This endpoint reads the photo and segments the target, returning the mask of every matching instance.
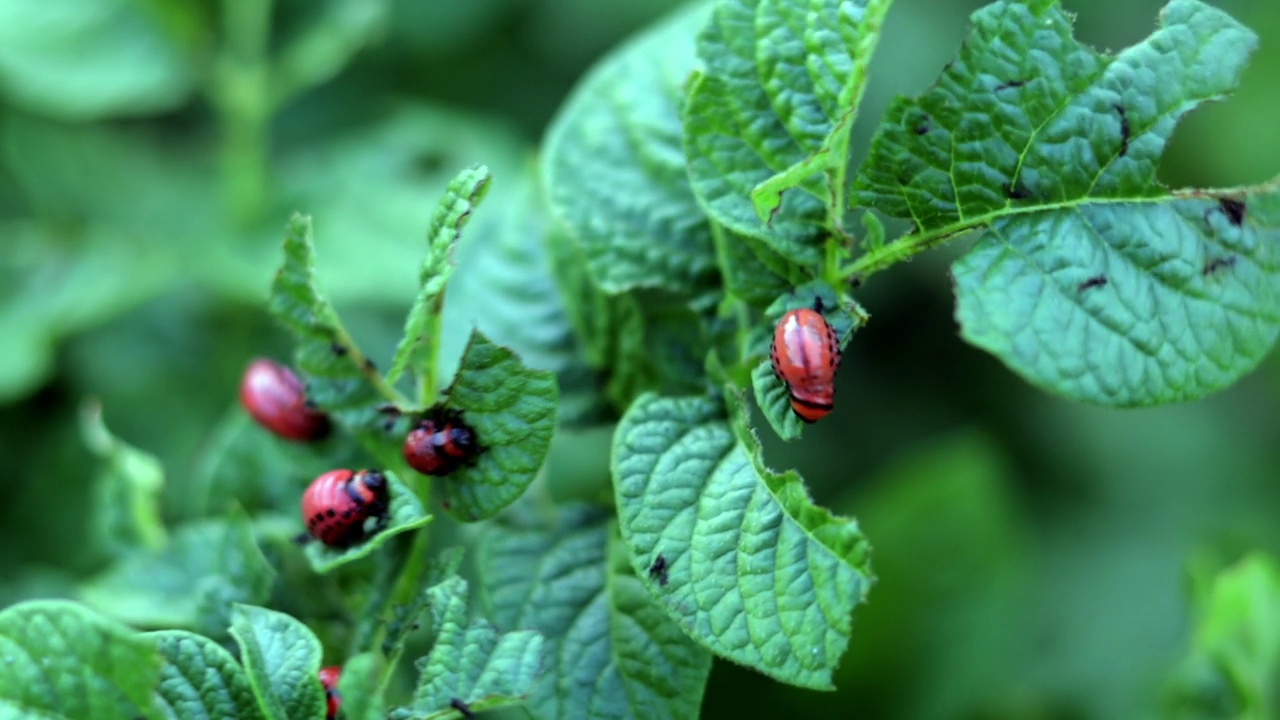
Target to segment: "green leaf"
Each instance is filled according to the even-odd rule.
[[[176,720],[193,720],[231,718],[242,720],[258,720],[262,716],[244,671],[230,653],[221,646],[205,637],[184,631],[168,630],[142,635],[153,644],[165,661],[161,668],[157,694],[165,712],[162,716]]]
[[[1254,553],[1217,574],[1197,609],[1198,616],[1188,656],[1183,662],[1172,686],[1172,698],[1179,711],[1175,717],[1222,717],[1258,719],[1273,717],[1278,711],[1275,679],[1280,671],[1280,626],[1275,621],[1280,615],[1280,569],[1270,557]]]
[[[394,383],[406,369],[412,366],[418,376],[430,378],[430,387],[434,387],[435,368],[429,362],[433,354],[423,357],[418,351],[421,345],[439,343],[438,323],[446,285],[453,271],[453,254],[463,229],[475,208],[487,193],[493,175],[484,165],[475,165],[461,172],[449,184],[432,217],[428,231],[428,250],[420,271],[420,290],[407,318],[403,337],[396,350],[386,377],[387,383]]]
[[[714,252],[709,228],[690,189],[680,138],[682,86],[694,64],[692,36],[706,16],[706,5],[698,4],[673,16],[633,39],[597,65],[577,87],[547,131],[542,169],[553,210],[584,249],[591,275],[602,290],[613,295],[635,288],[660,288],[687,297],[714,278]]]
[[[628,567],[611,562],[609,549],[615,541],[608,515],[583,505],[563,507],[555,525],[518,525],[510,522],[488,527],[480,548],[480,568],[491,616],[500,628],[537,630],[544,635],[549,666],[524,705],[534,718],[606,717],[615,718],[696,718],[709,672],[711,655],[695,644],[660,609]]]
[[[410,705],[393,711],[389,717],[398,720],[421,720],[457,716],[456,706],[459,702],[475,712],[517,703],[530,692],[542,666],[543,639],[538,633],[526,630],[501,634],[486,620],[467,621],[467,583],[455,574],[429,590],[431,609],[437,636],[431,652],[417,663],[420,680]]]
[[[836,332],[841,350],[846,347],[854,332],[869,320],[868,314],[854,301],[840,298],[831,286],[822,281],[812,281],[778,297],[765,313],[765,319],[769,334],[760,336],[756,351],[764,357],[754,367],[751,374],[755,399],[765,418],[781,438],[788,441],[799,438],[804,426],[792,410],[788,388],[773,372],[769,352],[774,327],[786,312],[803,307],[813,307],[820,299],[824,317]]]
[[[423,527],[432,520],[433,516],[426,513],[415,493],[392,472],[383,470],[383,474],[387,481],[390,500],[386,526],[359,543],[347,548],[333,548],[316,541],[307,543],[305,552],[312,567],[317,573],[327,573],[338,567],[366,557],[397,535]]]
[[[762,304],[775,298],[795,284],[802,282],[802,277],[794,266],[789,263],[761,241],[746,235],[739,235],[717,224],[713,228],[713,235],[726,292],[753,304]]]
[[[154,692],[160,679],[161,658],[151,644],[133,632],[74,603],[55,599],[19,603],[0,612],[0,716],[19,718],[162,718]]]
[[[323,716],[325,709],[325,696],[318,678],[321,659],[321,644],[309,629],[288,615],[264,608],[237,604],[232,613],[231,634],[237,641],[250,685],[267,720],[314,720]]]
[[[787,683],[817,689],[831,689],[831,676],[849,640],[852,612],[869,588],[868,548],[854,521],[838,518],[813,505],[796,473],[775,474],[763,467],[759,449],[738,409],[731,427],[721,404],[704,397],[670,398],[646,395],[637,400],[620,423],[614,441],[613,470],[620,527],[634,569],[653,597],[691,638],[718,654]],[[649,570],[660,562],[665,565],[668,583]]]
[[[737,233],[757,237],[790,261],[813,266],[821,260],[823,238],[843,224],[849,134],[865,83],[869,63],[889,1],[818,0],[796,4],[781,0],[723,0],[717,3],[708,24],[698,38],[697,51],[706,68],[688,88],[684,144],[694,193],[714,220]]]
[[[1173,0],[1162,13],[1159,28],[1146,40],[1114,56],[1100,54],[1074,41],[1068,16],[1054,3],[996,3],[973,14],[974,33],[931,91],[916,100],[898,99],[888,112],[855,185],[859,202],[916,224],[914,232],[857,260],[852,270],[871,273],[968,229],[987,231],[953,267],[962,335],[966,340],[993,353],[1031,383],[1074,399],[1113,406],[1139,406],[1201,397],[1234,383],[1269,351],[1280,329],[1280,262],[1276,255],[1280,208],[1276,184],[1228,191],[1166,191],[1155,178],[1159,158],[1180,117],[1203,102],[1219,98],[1234,89],[1257,37],[1222,12],[1192,0]]]
[[[308,399],[337,418],[375,446],[380,444],[376,429],[382,420],[374,408],[382,401],[396,396],[382,382],[371,363],[360,353],[332,307],[314,285],[315,254],[310,217],[295,214],[290,220],[284,242],[284,262],[273,281],[268,307],[271,312],[293,335],[297,346],[295,352],[297,369],[307,378]],[[378,439],[369,441],[371,435]]]
[[[72,0],[52,3],[3,0],[0,4],[0,92],[16,104],[32,110],[70,120],[86,121],[116,116],[138,116],[175,108],[185,101],[195,87],[197,75],[191,56],[146,8],[146,4],[122,0]]]
[[[226,627],[232,604],[237,602],[262,603],[268,598],[276,573],[257,546],[248,518],[238,508],[232,510],[227,518],[208,519],[190,522],[178,527],[164,547],[153,551],[131,553],[81,586],[80,599],[96,609],[135,626],[158,628],[174,626],[195,629],[210,635],[221,634]]]
[[[103,420],[101,404],[89,401],[81,409],[81,432],[86,444],[92,452],[104,461],[94,485],[95,498],[93,522],[96,534],[96,543],[114,556],[132,548],[156,551],[165,545],[166,535],[161,513],[160,498],[164,483],[164,472],[158,459],[121,441],[110,433]]]
[[[376,653],[366,652],[349,658],[343,666],[338,688],[342,703],[342,717],[348,720],[382,720],[387,717],[382,697],[381,680],[386,671],[386,661]]]
[[[452,547],[431,560],[424,571],[418,573],[408,601],[403,605],[391,607],[391,615],[387,620],[381,647],[383,656],[387,658],[390,665],[396,665],[404,649],[410,634],[415,629],[422,614],[430,604],[432,595],[429,590],[451,576],[456,574],[463,558],[463,551],[461,547]]]
[[[555,430],[558,390],[554,373],[527,368],[511,350],[492,344],[482,333],[473,330],[457,376],[446,393],[448,408],[462,411],[464,421],[472,427],[483,449],[472,467],[461,467],[444,480],[445,493],[444,506],[455,518],[469,522],[491,517],[523,494],[542,466]]]

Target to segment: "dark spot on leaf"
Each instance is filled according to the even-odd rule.
[[[863,279],[861,274],[855,274],[850,277],[848,282],[850,289],[856,289],[862,286]]]
[[[667,561],[664,555],[659,554],[648,570],[650,577],[658,581],[659,585],[666,586],[669,582]]]
[[[779,199],[778,204],[771,209],[769,215],[769,219],[765,225],[771,225],[773,221],[781,210],[782,204],[782,198],[783,192],[779,192]]]
[[[1117,104],[1113,106],[1119,116],[1120,120],[1121,140],[1121,146],[1119,152],[1119,156],[1124,157],[1128,152],[1131,135],[1131,126],[1125,110],[1123,106]]]
[[[1096,275],[1079,284],[1077,291],[1079,292],[1083,292],[1090,289],[1099,288],[1107,285],[1109,281],[1105,275]]]
[[[451,510],[451,502],[447,499],[441,499],[441,506],[446,510]]]
[[[1246,206],[1244,202],[1238,199],[1227,197],[1219,197],[1219,208],[1233,226],[1239,227],[1243,222],[1246,212]]]
[[[1004,90],[1013,89],[1020,87],[1026,84],[1027,80],[1016,80],[1001,84],[995,88],[996,93]]]
[[[473,720],[477,717],[471,710],[468,705],[458,698],[452,698],[449,705],[463,715],[462,716],[468,720]]]
[[[364,365],[365,369],[371,372],[376,372],[377,369],[375,363],[371,359],[367,358],[364,361]]]
[[[918,136],[927,134],[931,130],[931,126],[926,116],[926,119],[915,125],[913,131]]]
[[[1202,274],[1206,276],[1231,267],[1237,262],[1237,256],[1233,255],[1229,255],[1225,257],[1215,259],[1207,263],[1202,270]]]
[[[333,354],[340,357],[346,355],[348,351],[345,346],[336,342],[330,344],[330,349]]]
[[[305,545],[311,542],[313,538],[309,534],[304,532],[293,536],[292,541],[296,544],[301,545]]]
[[[1020,200],[1029,198],[1031,194],[1019,180],[1015,182],[1008,182],[1004,184],[1003,189],[1006,197],[1012,200]]]

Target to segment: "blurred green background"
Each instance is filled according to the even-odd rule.
[[[495,169],[495,198],[527,173],[544,127],[583,70],[621,39],[679,4],[676,0],[279,0],[270,8],[264,0],[0,0],[0,458],[0,606],[27,597],[71,594],[77,579],[101,567],[87,527],[95,463],[79,437],[76,411],[84,398],[100,398],[113,432],[158,456],[168,471],[164,502],[172,519],[190,512],[183,490],[212,427],[233,408],[238,375],[252,355],[287,356],[288,345],[262,308],[284,222],[294,209],[315,214],[322,283],[374,358],[386,360],[413,292],[427,218],[446,180],[465,165],[482,161]],[[1251,549],[1280,550],[1280,359],[1274,358],[1238,386],[1201,403],[1125,412],[1077,406],[1046,396],[956,337],[945,264],[959,249],[946,249],[889,272],[859,293],[874,319],[845,354],[837,410],[795,445],[767,444],[771,464],[801,469],[819,502],[859,518],[873,543],[880,582],[855,620],[855,635],[833,695],[792,690],[721,662],[714,668],[703,711],[707,718],[798,714],[810,717],[917,718],[1137,718],[1157,716],[1166,682],[1188,645],[1188,566],[1218,566]],[[1197,112],[1179,128],[1160,175],[1171,185],[1225,186],[1263,181],[1280,172],[1280,2],[1218,0],[1263,39],[1238,95]],[[886,27],[854,147],[863,147],[891,95],[924,90],[955,51],[977,1],[898,0]],[[1142,39],[1154,26],[1159,0],[1071,0],[1081,40],[1116,50]],[[448,309],[451,328],[486,321],[483,280],[460,281]],[[596,444],[601,434],[580,433],[561,442]],[[482,279],[483,253],[463,261]]]

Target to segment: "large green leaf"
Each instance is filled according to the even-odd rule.
[[[147,4],[125,0],[65,0],[58,2],[28,2],[24,0],[0,1],[0,92],[16,104],[35,111],[74,120],[146,114],[173,108],[185,100],[194,88],[198,77],[192,56],[148,9]]]
[[[458,705],[476,711],[518,703],[530,691],[543,665],[543,639],[538,633],[527,630],[500,633],[489,623],[481,619],[469,621],[467,610],[467,582],[454,574],[428,590],[436,640],[431,652],[416,664],[421,674],[419,683],[409,706],[393,710],[389,717],[395,720],[424,720],[458,716]]]
[[[549,662],[545,677],[535,686],[524,707],[536,718],[696,718],[710,667],[711,655],[693,643],[663,612],[628,568],[613,563],[609,552],[615,532],[606,514],[581,506],[562,507],[558,521],[551,526],[508,523],[489,527],[480,550],[481,573],[493,621],[504,629],[531,628],[544,634]]]
[[[308,628],[288,615],[264,608],[237,604],[232,615],[231,634],[237,641],[250,685],[267,720],[314,720],[323,716],[325,704],[324,692],[318,678],[321,658],[320,643]]]
[[[763,467],[759,447],[745,423],[745,411],[736,398],[733,421],[725,417],[723,403],[704,397],[668,398],[645,394],[632,405],[616,430],[612,462],[620,527],[634,569],[655,599],[690,637],[720,655],[788,683],[818,689],[831,689],[831,675],[850,640],[852,612],[870,587],[868,547],[853,520],[841,519],[813,505],[796,473],[775,474]]]
[[[74,603],[44,600],[21,603],[0,612],[0,718],[163,718],[154,693],[161,676],[161,657],[152,644],[122,626],[105,619]]]
[[[843,226],[849,135],[866,80],[867,70],[890,1],[813,0],[804,4],[779,0],[719,0],[698,40],[698,55],[706,69],[689,85],[684,140],[694,192],[713,219],[738,233],[757,237],[793,263],[818,264],[826,234]]]
[[[184,631],[166,630],[141,636],[152,642],[164,659],[157,691],[166,718],[174,720],[217,720],[223,718],[236,718],[240,720],[260,720],[262,716],[244,671],[228,651],[208,638]]]
[[[609,294],[641,287],[662,289],[691,296],[713,276],[715,259],[709,227],[690,189],[680,137],[682,88],[693,65],[693,35],[706,16],[706,5],[699,4],[677,14],[624,45],[594,68],[576,89],[548,130],[542,168],[552,207],[585,250],[590,271],[598,285]]]
[[[445,508],[455,517],[467,522],[491,517],[523,494],[542,466],[555,430],[558,390],[554,373],[530,369],[510,350],[493,344],[478,331],[473,331],[457,376],[447,391],[447,407],[462,411],[464,420],[475,432],[483,450],[475,460],[475,466],[458,468],[445,479]]]
[[[857,260],[854,271],[873,272],[967,229],[988,231],[953,267],[962,335],[970,342],[993,353],[1032,383],[1072,398],[1106,405],[1137,406],[1201,397],[1229,385],[1260,362],[1280,331],[1280,193],[1275,184],[1237,190],[1168,192],[1156,179],[1157,162],[1181,115],[1232,90],[1257,40],[1254,34],[1220,11],[1193,0],[1172,0],[1162,13],[1158,29],[1148,39],[1113,56],[1100,54],[1074,41],[1068,16],[1052,1],[999,3],[973,14],[974,32],[932,90],[916,100],[898,99],[889,110],[855,185],[858,202],[914,223],[914,232]]]

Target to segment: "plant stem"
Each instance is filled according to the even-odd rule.
[[[419,380],[419,394],[418,401],[419,407],[426,408],[436,403],[438,390],[437,385],[439,352],[443,305],[443,291],[432,300],[431,312],[425,335],[429,339],[427,351],[428,355],[425,370]]]
[[[269,71],[267,53],[273,0],[223,0],[222,7],[226,25],[226,36],[217,61],[211,98],[220,116],[223,128],[221,155],[225,193],[234,217],[243,226],[261,218],[268,196],[268,125],[273,109],[269,97]]]

